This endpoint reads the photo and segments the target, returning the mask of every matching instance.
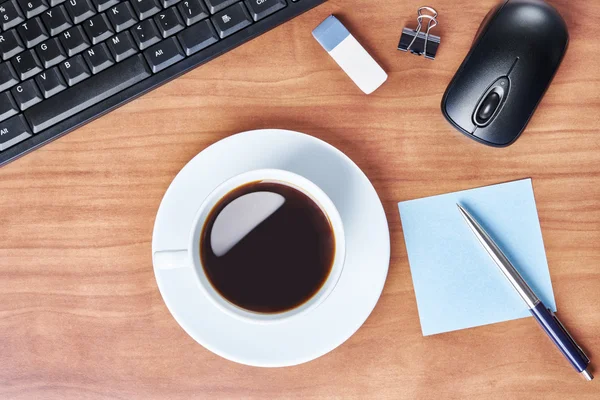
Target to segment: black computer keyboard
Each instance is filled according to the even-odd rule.
[[[8,0],[0,3],[0,53],[3,60],[0,64],[0,165],[5,164],[195,67],[216,57],[325,1],[321,0]]]

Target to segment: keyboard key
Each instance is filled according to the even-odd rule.
[[[92,0],[92,2],[95,6],[97,8],[98,12],[100,12],[104,11],[117,4],[121,1],[119,0]]]
[[[78,83],[91,76],[91,73],[84,60],[80,54],[70,59],[59,64],[60,71],[61,71],[68,85],[72,86]]]
[[[3,91],[13,86],[19,82],[19,78],[12,65],[10,62],[5,62],[0,64],[0,91]]]
[[[74,23],[74,24],[78,24],[96,14],[95,7],[87,0],[68,0],[65,4],[65,6]]]
[[[245,4],[246,4],[254,21],[258,21],[263,18],[276,12],[286,7],[287,4],[285,0],[245,0]]]
[[[151,72],[141,55],[136,55],[82,82],[76,86],[68,89],[37,105],[26,111],[25,115],[32,126],[35,133],[39,132],[84,110],[112,96],[150,76]]]
[[[27,21],[18,26],[17,30],[24,43],[26,47],[30,48],[40,43],[48,38],[49,36],[39,17],[36,17]]]
[[[0,94],[0,122],[12,116],[17,114],[19,111],[18,107],[10,92],[4,92]]]
[[[224,38],[252,24],[252,20],[244,5],[240,2],[212,16],[211,18],[216,27],[220,37]]]
[[[161,3],[164,8],[167,8],[179,2],[181,0],[161,0]]]
[[[62,46],[57,38],[52,38],[47,41],[41,44],[36,47],[36,52],[40,59],[44,69],[48,68],[57,64],[67,58],[66,53],[62,47]]]
[[[172,35],[182,30],[185,26],[183,20],[179,14],[179,13],[174,7],[163,11],[154,17],[155,22],[156,22],[163,37],[167,37]]]
[[[165,40],[151,47],[144,51],[144,54],[151,68],[154,73],[158,72],[166,68],[183,59],[185,55],[181,47],[175,38],[173,37]]]
[[[106,39],[114,34],[114,32],[105,14],[104,13],[95,16],[82,24],[88,36],[91,40],[92,44],[96,44]]]
[[[132,26],[138,22],[134,12],[129,2],[125,2],[113,7],[107,12],[109,18],[116,30],[116,32],[120,32]]]
[[[11,92],[16,102],[22,111],[38,103],[44,99],[41,93],[33,79],[30,79],[19,84],[11,89]]]
[[[42,65],[39,59],[33,50],[28,50],[16,56],[12,59],[12,63],[15,69],[21,80],[27,79],[38,73],[42,71]]]
[[[60,35],[60,40],[69,57],[74,55],[90,47],[90,42],[83,30],[81,26],[74,26]]]
[[[239,0],[205,0],[207,4],[211,14],[214,14],[219,11],[233,4]]]
[[[193,54],[217,42],[219,39],[218,35],[209,20],[205,20],[186,29],[177,35],[178,38],[181,43],[184,50],[187,55]]]
[[[45,98],[48,98],[66,89],[67,85],[65,81],[58,68],[59,67],[54,67],[37,75],[35,79],[41,91]]]
[[[72,23],[69,17],[65,8],[61,4],[61,6],[54,8],[43,13],[41,17],[43,22],[48,29],[52,37],[64,31],[72,26]]]
[[[178,8],[185,21],[186,25],[189,26],[209,16],[208,10],[202,0],[187,0],[182,2],[178,6]]]
[[[41,13],[49,8],[48,3],[44,0],[17,0],[21,8],[25,13],[27,19],[31,18]]]
[[[142,20],[151,16],[159,12],[161,9],[160,5],[157,0],[131,0],[134,9],[139,20]]]
[[[161,40],[160,34],[153,20],[145,20],[132,28],[131,32],[135,41],[140,49],[141,50],[145,49]]]
[[[15,30],[10,30],[0,35],[0,51],[2,55],[3,60],[6,60],[23,51],[25,47],[20,38],[17,34]]]
[[[7,30],[17,25],[25,20],[24,16],[20,9],[16,4],[14,0],[11,0],[0,4],[0,19],[2,27],[2,30]]]
[[[109,67],[115,64],[105,43],[102,43],[95,46],[83,53],[84,58],[86,61],[92,73],[96,74]]]
[[[132,38],[129,32],[123,32],[111,38],[107,42],[112,55],[116,62],[120,62],[138,52],[137,47]]]
[[[23,115],[16,115],[0,123],[0,152],[32,136],[31,133]]]
[[[53,7],[57,5],[65,2],[67,0],[48,0],[51,8],[52,7]]]

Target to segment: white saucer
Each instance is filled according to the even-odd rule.
[[[165,270],[154,269],[159,289],[168,308],[176,320],[189,335],[209,350],[229,360],[253,366],[276,367],[295,365],[312,360],[329,352],[344,342],[364,323],[379,299],[387,275],[390,257],[390,241],[387,221],[380,199],[366,176],[347,156],[332,146],[316,138],[296,132],[280,130],[257,130],[238,134],[219,141],[196,156],[179,172],[168,189],[160,205],[154,226],[152,252],[185,248],[194,215],[205,197],[222,182],[238,174],[256,169],[271,168],[287,170],[305,177],[319,186],[333,201],[342,217],[346,239],[346,260],[340,280],[331,295],[320,306],[306,314],[277,324],[256,324],[231,317],[215,306],[201,291],[191,269],[184,268]]]

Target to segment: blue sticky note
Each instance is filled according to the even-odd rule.
[[[460,204],[472,214],[496,242],[545,305],[556,312],[556,308],[535,201],[531,179],[517,181],[398,203],[423,335],[429,335],[531,316],[526,305],[483,248],[465,222],[455,204]]]

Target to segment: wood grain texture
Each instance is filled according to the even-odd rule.
[[[422,336],[396,202],[532,176],[554,290],[561,317],[587,350],[596,367],[600,364],[600,71],[597,64],[600,2],[593,0],[554,0],[570,27],[571,43],[564,62],[524,135],[509,149],[492,149],[469,140],[451,128],[438,110],[442,94],[468,49],[481,20],[496,1],[438,0],[430,4],[440,11],[439,33],[443,40],[435,62],[395,51],[402,26],[413,23],[420,0],[333,0],[7,166],[0,170],[0,399],[256,399],[279,398],[336,399],[568,399],[599,399],[600,383],[581,381],[530,318],[428,337]],[[363,327],[343,345],[319,359],[300,366],[281,369],[257,369],[231,363],[207,351],[185,334],[168,312],[158,292],[151,265],[151,236],[155,214],[166,187],[187,161],[209,145],[238,131],[270,127],[298,130],[324,139],[350,156],[369,176],[383,201],[391,229],[392,257],[388,279],[379,303]],[[311,37],[312,28],[334,12],[389,72],[389,81],[371,96],[363,95]]]

